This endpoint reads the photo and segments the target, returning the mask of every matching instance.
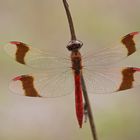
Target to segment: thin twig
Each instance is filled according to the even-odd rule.
[[[87,107],[89,121],[90,125],[93,138],[93,140],[97,140],[97,135],[95,126],[93,117],[92,112],[91,105],[90,107],[90,102],[89,100],[87,91],[83,75],[81,73],[81,82],[83,94],[85,102],[85,104]],[[63,2],[66,12],[67,16],[70,29],[71,35],[71,40],[76,40],[76,36],[73,23],[71,15],[69,8],[69,6],[66,0],[63,0]]]
[[[76,40],[76,37],[73,23],[72,18],[70,13],[69,6],[66,0],[63,0],[63,2],[66,12],[67,16],[70,29],[71,35],[71,40]]]
[[[97,140],[97,135],[94,121],[92,113],[92,109],[91,108],[89,99],[86,87],[85,82],[83,75],[82,73],[81,75],[81,79],[82,89],[85,101],[86,107],[87,105],[88,116],[89,120],[92,133],[92,135],[94,139],[95,140]]]

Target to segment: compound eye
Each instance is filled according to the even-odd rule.
[[[77,44],[78,44],[82,47],[83,46],[83,42],[77,40]]]
[[[74,50],[79,49],[82,47],[83,43],[81,41],[77,40],[73,40],[69,42],[67,46],[68,50],[70,51]]]

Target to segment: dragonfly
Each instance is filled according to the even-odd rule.
[[[69,56],[66,58],[54,54],[50,54],[46,51],[42,51],[36,48],[34,48],[22,42],[18,41],[12,41],[6,44],[4,48],[7,53],[16,61],[21,64],[24,65],[41,70],[41,72],[34,73],[17,76],[11,80],[10,87],[11,91],[15,93],[20,94],[31,97],[38,97],[42,98],[44,97],[49,98],[58,97],[62,96],[67,95],[73,92],[75,93],[75,107],[77,120],[80,128],[82,127],[85,109],[83,100],[81,80],[81,75],[83,75],[87,87],[88,93],[116,93],[120,91],[127,90],[140,85],[140,68],[129,66],[116,67],[115,65],[129,56],[133,54],[137,51],[139,46],[138,41],[140,38],[140,32],[132,32],[122,37],[120,42],[116,45],[109,47],[102,48],[94,51],[90,54],[85,56],[80,53],[83,43],[81,41],[75,40],[70,41],[67,46]]]

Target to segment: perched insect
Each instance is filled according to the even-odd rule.
[[[41,51],[37,49],[31,47],[21,42],[15,41],[8,43],[5,47],[6,52],[11,56],[18,62],[24,65],[31,66],[31,67],[40,69],[46,71],[36,74],[30,74],[18,76],[13,79],[10,85],[10,88],[13,92],[21,94],[32,97],[54,97],[66,95],[72,93],[75,88],[75,102],[77,119],[80,127],[82,127],[83,118],[84,112],[84,108],[82,95],[81,74],[83,74],[87,87],[88,93],[111,93],[120,91],[132,88],[140,84],[140,68],[130,67],[123,67],[119,68],[115,66],[116,63],[125,58],[136,52],[138,47],[136,39],[140,37],[139,32],[132,32],[122,38],[121,42],[116,46],[112,47],[108,47],[97,51],[92,52],[92,55],[85,57],[81,55],[80,50],[83,44],[79,40],[74,40],[70,41],[67,47],[71,54],[69,58],[64,58],[52,56],[48,54],[48,52]]]

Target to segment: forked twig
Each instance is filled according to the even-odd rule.
[[[89,99],[85,83],[85,81],[82,73],[81,76],[81,82],[83,94],[85,102],[85,104],[87,107],[89,121],[92,134],[93,140],[97,140],[97,135],[95,126],[93,117],[92,113],[92,109],[91,108]],[[76,36],[73,23],[71,15],[69,8],[69,6],[67,0],[63,0],[63,2],[66,12],[67,16],[70,29],[71,35],[71,40],[76,40]]]

